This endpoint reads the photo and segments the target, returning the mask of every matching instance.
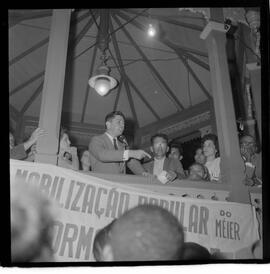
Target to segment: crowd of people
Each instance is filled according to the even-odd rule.
[[[59,141],[58,166],[79,171],[87,172],[91,171],[100,173],[121,174],[126,174],[126,166],[134,174],[149,177],[161,183],[166,184],[174,183],[176,179],[186,179],[194,181],[199,181],[220,182],[221,174],[220,169],[221,161],[217,136],[214,134],[208,134],[202,137],[201,146],[196,148],[194,155],[194,162],[189,166],[188,170],[184,170],[181,162],[183,158],[183,152],[181,146],[174,143],[170,143],[167,135],[162,133],[153,134],[151,138],[151,144],[149,153],[141,149],[131,149],[128,144],[123,134],[125,126],[125,117],[121,111],[115,111],[108,114],[105,118],[105,125],[106,129],[103,134],[92,137],[89,143],[89,148],[84,150],[79,154],[75,146],[71,146],[71,142],[67,130],[61,127]],[[245,173],[244,184],[250,186],[262,186],[261,168],[261,155],[257,153],[258,149],[254,137],[247,135],[243,135],[240,139],[240,150],[243,161],[245,165]],[[37,128],[26,142],[15,146],[14,137],[10,131],[10,158],[20,160],[33,161],[36,153],[36,142],[46,134],[43,129]]]
[[[119,261],[123,262],[128,261],[167,261],[182,262],[191,260],[200,262],[226,259],[222,253],[218,252],[212,252],[212,255],[207,248],[197,243],[186,241],[186,236],[182,225],[176,217],[166,209],[155,205],[145,204],[136,206],[126,211],[120,216],[104,227],[96,231],[93,237],[92,255],[95,261],[100,262]],[[55,204],[35,187],[24,182],[12,182],[11,189],[11,259],[13,263],[22,262],[52,262],[56,261],[53,248],[53,238],[54,221],[56,216],[55,209]],[[235,256],[239,259],[251,259],[262,258],[261,241],[257,241],[250,246],[236,251]],[[93,224],[89,223],[89,227]]]
[[[201,146],[197,148],[194,154],[194,161],[186,172],[181,162],[183,158],[183,152],[177,144],[170,143],[167,135],[162,133],[152,134],[149,153],[141,149],[131,149],[123,135],[125,124],[125,116],[119,111],[115,111],[106,115],[105,122],[106,130],[103,134],[92,137],[89,144],[89,148],[78,153],[77,147],[72,146],[67,130],[61,127],[59,139],[58,166],[78,171],[118,174],[125,174],[127,166],[134,174],[155,179],[163,184],[170,184],[183,179],[206,182],[220,182],[220,169],[221,159],[219,153],[218,140],[216,135],[210,134],[203,136]],[[185,241],[185,235],[181,223],[167,210],[157,206],[149,205],[141,205],[127,211],[117,219],[96,233],[93,246],[93,255],[97,261],[137,261],[160,260],[198,260],[218,258],[211,255],[207,249],[199,244]],[[11,220],[12,260],[17,262],[28,261],[53,261],[53,251],[51,247],[53,218],[49,208],[50,201],[35,190],[21,182],[17,182],[11,189]],[[257,152],[256,142],[252,136],[246,135],[240,138],[240,151],[245,167],[245,174],[244,183],[249,186],[258,186],[262,185],[261,176],[261,157]],[[10,131],[10,158],[19,160],[34,161],[36,153],[36,144],[38,139],[43,137],[47,134],[42,128],[36,128],[28,140],[21,144],[16,144],[13,135]],[[257,246],[252,246],[248,255],[256,258]]]

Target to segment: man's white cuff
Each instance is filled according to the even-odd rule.
[[[127,161],[129,158],[129,150],[125,150],[123,156],[123,161]]]
[[[254,166],[251,162],[245,162],[245,165],[251,167],[251,168],[255,168],[255,164]]]

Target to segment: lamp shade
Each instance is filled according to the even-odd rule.
[[[109,70],[106,66],[103,66],[98,69],[101,74],[99,74],[90,78],[88,82],[90,86],[94,88],[99,95],[104,96],[112,89],[116,87],[117,86],[117,82],[114,78],[107,75]]]

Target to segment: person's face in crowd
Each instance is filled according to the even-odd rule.
[[[67,133],[64,133],[60,141],[60,149],[63,150],[70,147],[71,141],[70,143],[69,136],[68,137]]]
[[[81,163],[87,166],[90,166],[89,151],[87,150],[85,150],[82,155],[81,159]]]
[[[216,150],[214,142],[211,140],[206,140],[203,145],[203,152],[206,157],[213,156],[215,157],[217,150]]]
[[[72,160],[72,156],[69,152],[65,152],[63,156],[64,159],[67,160]]]
[[[10,134],[9,132],[9,139],[10,149],[12,149],[15,145],[14,137],[11,132]]]
[[[165,157],[165,156],[168,151],[169,150],[168,145],[165,139],[161,137],[156,137],[153,141],[153,143],[151,147],[151,151],[154,153],[154,157],[158,158],[159,159]]]
[[[240,140],[240,148],[241,154],[243,154],[242,152],[246,150],[248,150],[250,153],[252,155],[256,153],[257,148],[254,138],[250,136],[243,136]]]
[[[200,148],[199,147],[196,151],[195,156],[194,155],[195,162],[202,164],[205,164],[206,160],[206,158],[204,154],[203,155],[203,150]]]
[[[125,123],[124,118],[120,115],[116,115],[111,121],[107,121],[106,124],[108,133],[114,137],[118,137],[118,136],[122,135],[123,131],[124,131]]]
[[[204,177],[204,170],[202,166],[197,164],[196,165],[192,165],[189,171],[189,179],[198,180],[202,180]]]
[[[172,158],[180,160],[184,157],[180,154],[180,153],[179,149],[175,147],[172,147],[170,152],[169,157]]]

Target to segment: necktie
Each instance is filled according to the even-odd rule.
[[[113,142],[115,150],[118,150],[117,141],[115,137],[113,140]]]

